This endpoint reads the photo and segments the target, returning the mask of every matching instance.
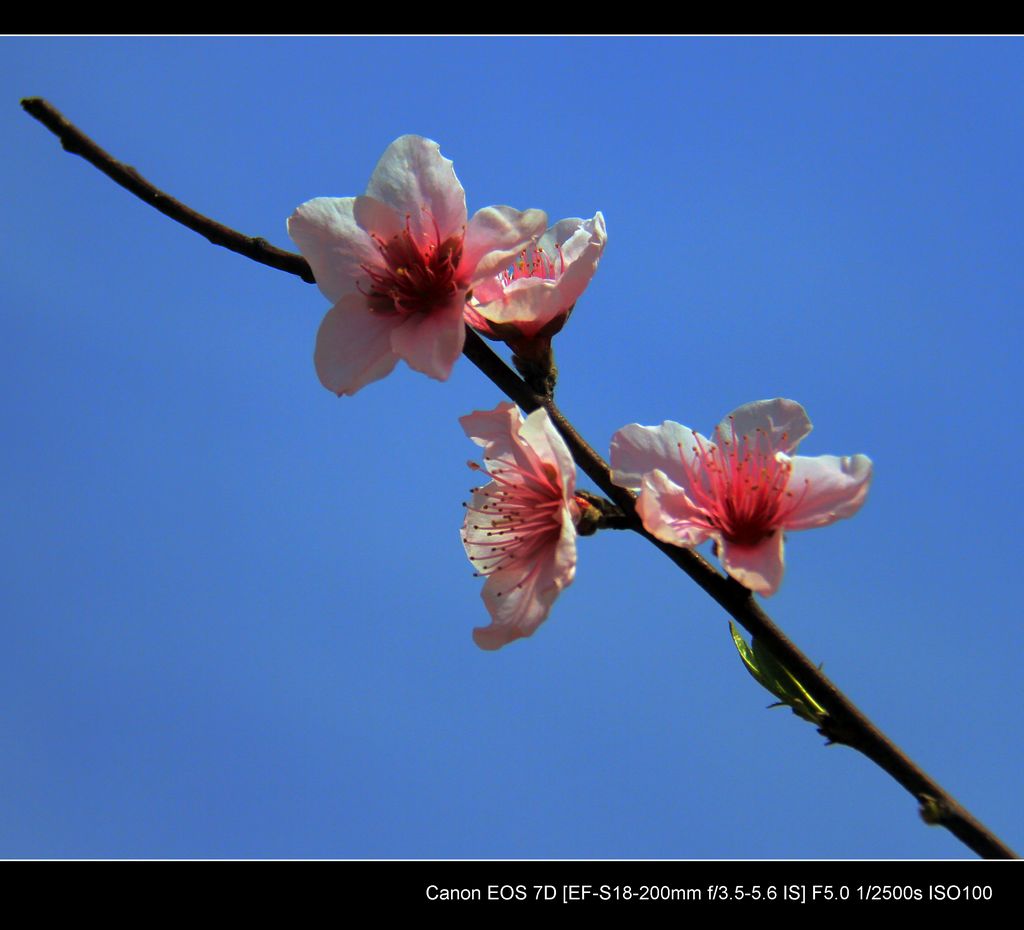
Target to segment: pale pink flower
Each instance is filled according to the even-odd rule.
[[[568,218],[562,220],[547,230],[536,244],[523,250],[514,263],[475,287],[466,314],[467,321],[486,335],[513,343],[518,340],[530,340],[542,335],[549,338],[559,331],[596,271],[607,240],[603,215],[599,212],[591,219]]]
[[[727,416],[715,429],[713,441],[670,420],[657,427],[628,425],[616,433],[611,448],[613,479],[620,486],[641,491],[636,508],[647,531],[664,542],[689,548],[713,538],[721,561],[728,574],[750,589],[766,596],[776,592],[784,573],[783,532],[827,525],[856,513],[866,497],[872,475],[872,463],[865,455],[804,457],[792,454],[813,427],[802,407],[792,400],[779,399],[748,403]]]
[[[301,205],[288,220],[288,232],[311,265],[318,287],[333,304],[318,332],[315,353],[316,370],[323,385],[338,394],[353,394],[365,385],[390,373],[400,357],[416,370],[443,381],[448,378],[464,344],[463,314],[467,293],[479,283],[491,279],[545,227],[547,217],[541,210],[518,211],[506,206],[487,207],[477,212],[468,223],[464,192],[448,159],[442,157],[436,142],[408,134],[392,143],[378,162],[363,197],[317,198]]]
[[[546,618],[555,599],[573,581],[576,567],[576,520],[586,503],[574,500],[576,471],[572,456],[544,410],[538,409],[524,419],[516,405],[504,402],[491,411],[478,411],[459,419],[468,436],[484,448],[484,462],[492,480],[487,485],[473,490],[462,529],[463,546],[478,575],[488,578],[481,594],[493,621],[490,626],[474,629],[474,640],[482,649],[495,650],[514,640],[531,635]]]

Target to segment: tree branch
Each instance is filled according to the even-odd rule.
[[[918,800],[925,822],[943,825],[975,852],[985,858],[1018,858],[1016,854],[909,759],[784,635],[757,603],[752,593],[733,579],[722,575],[696,551],[660,542],[644,530],[635,512],[635,495],[613,483],[608,464],[577,432],[551,399],[537,394],[496,354],[477,333],[467,326],[464,354],[511,399],[529,412],[543,406],[567,443],[579,467],[621,510],[634,529],[675,563],[745,629],[766,645],[829,714],[819,731],[830,740],[857,749],[881,767]],[[29,98],[21,101],[23,108],[59,138],[65,150],[82,157],[146,203],[214,243],[263,264],[295,275],[314,284],[313,272],[302,256],[274,247],[262,238],[246,236],[197,212],[155,187],[133,168],[115,160],[42,98]]]
[[[131,166],[118,161],[78,129],[47,101],[41,98],[26,98],[21,101],[21,106],[59,138],[64,150],[81,157],[140,199],[170,218],[203,236],[213,244],[226,248],[265,265],[297,275],[309,283],[315,283],[311,269],[302,257],[274,246],[261,237],[248,237],[197,212],[154,186]]]

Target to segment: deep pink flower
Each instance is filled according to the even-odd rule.
[[[461,532],[465,550],[477,573],[488,578],[481,594],[493,621],[490,626],[474,629],[474,640],[481,649],[495,650],[516,639],[530,636],[545,619],[558,594],[573,581],[576,565],[576,520],[583,505],[574,499],[576,470],[571,454],[543,408],[524,418],[516,406],[506,401],[491,411],[478,411],[459,419],[468,436],[484,448],[484,462],[492,481],[473,491]]]
[[[401,357],[413,368],[439,380],[447,380],[464,344],[463,313],[467,294],[479,282],[490,280],[545,227],[546,215],[537,209],[521,212],[506,206],[484,207],[467,222],[465,195],[449,160],[441,156],[437,143],[411,134],[393,141],[378,162],[363,197],[318,198],[301,205],[288,221],[288,231],[311,266],[318,286],[334,305],[324,319],[317,336],[314,365],[323,385],[338,394],[353,394],[368,383],[386,376]]]
[[[537,243],[521,252],[515,262],[495,276],[476,285],[466,315],[467,321],[486,335],[510,342],[533,339],[542,333],[549,337],[558,332],[595,273],[607,240],[604,218],[599,211],[591,220],[572,218],[562,220],[547,230]]]
[[[659,427],[625,426],[612,439],[611,457],[615,484],[641,492],[636,507],[646,529],[662,541],[690,548],[710,538],[716,542],[718,555],[728,574],[750,589],[767,596],[776,591],[784,574],[783,532],[824,526],[857,513],[867,494],[872,474],[872,463],[865,455],[804,457],[793,455],[799,443],[813,428],[802,406],[792,400],[778,399],[749,403],[732,412],[715,428],[714,441],[669,420]]]

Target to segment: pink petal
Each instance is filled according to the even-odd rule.
[[[399,319],[399,324],[391,330],[391,349],[414,369],[438,380],[447,380],[463,348],[465,337],[465,325],[463,321],[464,295],[458,294],[454,300],[446,306],[433,309],[428,313],[414,313]]]
[[[615,484],[633,490],[639,490],[644,475],[657,469],[665,473],[675,484],[685,487],[689,481],[683,466],[683,457],[692,462],[695,443],[693,431],[673,421],[665,421],[661,426],[652,427],[630,424],[618,430],[611,440],[612,479]],[[706,446],[710,444],[708,440],[704,440]]]
[[[474,308],[478,309],[479,305],[501,300],[504,296],[504,288],[499,278],[495,275],[475,280],[473,286],[473,300]]]
[[[562,311],[567,310],[570,305],[564,303],[556,281],[551,279],[531,278],[520,278],[503,287],[495,277],[473,291],[478,312],[487,322],[497,324],[515,324],[518,330],[528,337],[533,335]],[[490,284],[492,280],[497,284],[496,288]]]
[[[361,228],[369,234],[374,234],[381,239],[386,241],[399,234],[405,229],[405,215],[397,212],[390,206],[372,197],[364,195],[353,199],[353,215],[356,222]],[[374,256],[379,263],[381,257],[377,252]]]
[[[467,216],[464,191],[455,174],[452,161],[442,156],[437,143],[419,136],[405,135],[394,141],[383,154],[374,171],[366,190],[367,195],[392,207],[404,219],[407,214],[416,238],[433,237],[435,222],[443,240],[463,231]]]
[[[602,213],[598,212],[592,220],[580,221],[580,226],[562,245],[561,253],[567,266],[559,281],[559,287],[562,299],[568,308],[573,305],[583,293],[596,271],[607,240],[607,235]]]
[[[289,219],[287,225],[289,234],[309,263],[321,292],[333,303],[337,303],[341,298],[357,290],[357,280],[364,275],[361,266],[379,262],[379,253],[366,232],[356,223],[353,213],[354,198],[317,198],[301,205]]]
[[[492,618],[490,626],[477,628],[473,632],[474,642],[484,650],[495,650],[517,639],[531,636],[545,619],[558,595],[574,580],[576,565],[576,534],[571,517],[566,509],[561,533],[557,541],[532,560],[517,562],[489,576],[481,595]]]
[[[460,422],[468,436],[479,445],[483,446],[486,467],[490,472],[510,465],[515,470],[522,469],[528,473],[539,474],[538,458],[521,438],[520,432],[524,419],[518,407],[510,402],[503,402],[491,411],[478,411],[460,418]]]
[[[683,547],[694,547],[710,537],[713,531],[704,512],[689,497],[684,489],[670,480],[662,471],[656,470],[645,475],[642,480],[642,488],[636,508],[646,530],[661,541]]]
[[[586,288],[595,271],[607,238],[602,215],[598,213],[592,220],[573,218],[561,220],[543,234],[536,246],[555,266],[559,273],[556,278],[523,277],[504,285],[495,277],[488,278],[474,287],[474,296],[478,313],[491,323],[514,324],[527,337],[533,335],[556,317],[569,311]],[[497,270],[504,268],[507,260]]]
[[[394,368],[399,357],[391,350],[391,336],[396,318],[370,313],[362,294],[354,294],[343,298],[326,314],[318,331],[314,358],[316,370],[323,385],[339,395],[351,395],[367,384],[384,377]]]
[[[474,283],[492,277],[505,268],[518,253],[544,231],[547,220],[546,213],[532,208],[522,212],[507,206],[493,206],[480,209],[470,220],[466,233],[459,272],[472,276]]]
[[[588,222],[592,225],[594,221],[587,221],[577,217],[571,217],[560,220],[546,230],[537,242],[537,248],[541,250],[553,261],[557,261],[560,249],[562,256],[567,263],[576,259],[582,252],[590,237],[588,231],[583,228]]]
[[[511,449],[512,445],[511,437],[518,429],[523,420],[521,413],[516,405],[510,402],[501,402],[491,411],[477,411],[458,418],[467,436],[480,446],[487,447],[494,443],[494,450],[487,449],[487,455],[498,455]]]
[[[541,407],[524,419],[517,405],[503,401],[492,411],[478,411],[460,418],[460,423],[468,436],[479,445],[484,447],[488,468],[502,467],[502,463],[512,464],[544,479],[551,479],[544,465],[554,469],[559,479],[564,497],[568,502],[575,490],[576,466],[564,440],[555,428],[545,410]]]
[[[845,457],[825,455],[816,457],[795,456],[792,460],[792,469],[788,489],[799,502],[787,517],[784,524],[786,529],[798,530],[827,525],[856,513],[862,505],[868,492],[872,476],[872,461],[864,455]]]
[[[727,541],[716,535],[719,546],[719,555],[721,563],[728,573],[745,587],[765,596],[775,593],[781,582],[784,572],[784,535],[781,530],[776,530],[773,534],[755,547],[743,547]]]
[[[520,428],[519,434],[526,447],[541,464],[546,464],[554,469],[560,480],[563,493],[568,500],[575,491],[576,466],[573,458],[563,438],[553,425],[546,410],[539,407],[527,417]]]
[[[736,409],[719,423],[718,432],[723,438],[728,438],[733,428],[737,437],[744,435],[753,437],[758,429],[768,436],[772,449],[790,454],[796,449],[800,441],[812,431],[812,425],[803,407],[795,401],[781,398],[748,403]]]

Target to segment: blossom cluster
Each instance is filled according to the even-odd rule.
[[[319,288],[333,305],[319,328],[314,356],[316,370],[323,385],[339,395],[350,395],[390,373],[400,358],[415,370],[442,381],[447,379],[464,346],[466,321],[489,335],[500,330],[522,341],[563,322],[596,269],[606,239],[602,215],[587,221],[566,218],[545,232],[547,217],[542,210],[494,206],[483,208],[468,219],[465,194],[449,160],[443,157],[436,142],[408,134],[392,143],[379,161],[362,197],[317,198],[300,205],[288,220],[288,232],[310,265]]]
[[[507,343],[518,366],[550,358],[551,339],[561,330],[598,268],[607,240],[604,216],[564,219],[549,227],[542,210],[490,205],[468,217],[464,190],[436,142],[409,134],[394,141],[382,155],[362,196],[313,199],[301,205],[288,220],[288,231],[311,266],[318,287],[332,304],[317,333],[314,362],[321,383],[339,396],[353,394],[390,373],[399,361],[437,380],[447,380],[464,346],[467,325],[486,337]],[[636,495],[635,510],[646,531],[665,543],[692,548],[710,539],[726,573],[755,593],[773,595],[783,578],[785,532],[823,526],[856,513],[866,497],[872,474],[872,462],[864,455],[803,457],[794,453],[812,426],[801,404],[778,398],[745,404],[726,416],[708,437],[670,420],[659,426],[627,425],[611,441],[612,482]],[[473,489],[462,527],[462,543],[475,572],[486,579],[482,595],[492,623],[474,630],[474,641],[491,651],[534,633],[576,573],[578,535],[602,524],[590,496],[576,491],[576,462],[544,407],[524,416],[513,403],[503,404],[462,417],[463,430],[482,448],[488,483]]]

